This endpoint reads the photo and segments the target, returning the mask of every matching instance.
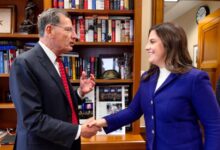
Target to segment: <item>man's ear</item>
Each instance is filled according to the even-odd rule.
[[[45,35],[50,37],[53,36],[53,26],[51,24],[47,24],[49,25],[46,25],[45,30]]]

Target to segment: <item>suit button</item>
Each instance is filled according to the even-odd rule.
[[[152,130],[152,134],[156,133],[154,132],[156,131]]]
[[[152,115],[151,117],[153,121],[154,117],[154,116]]]
[[[151,105],[153,104],[153,100],[150,101]]]

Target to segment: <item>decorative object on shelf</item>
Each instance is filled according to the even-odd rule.
[[[207,16],[208,14],[209,16],[210,11],[209,7],[205,5],[201,6],[200,6],[196,13],[196,23],[198,24],[200,20],[201,20]]]
[[[37,27],[36,20],[36,13],[35,15],[36,11],[35,13],[36,7],[37,6],[32,0],[28,0],[27,3],[26,7],[25,8],[25,19],[21,24],[19,27],[19,32],[24,33],[26,33],[31,34],[36,32],[36,25]]]
[[[102,78],[105,79],[118,79],[120,76],[118,72],[114,70],[108,70],[106,71],[102,74]]]
[[[120,70],[119,65],[120,65],[119,63],[122,56],[118,55],[111,55],[105,54],[107,55],[100,55],[100,60],[101,64],[100,62],[101,77],[104,79],[115,79],[120,78]]]
[[[13,5],[2,5],[4,6],[0,6],[0,33],[12,33],[14,32],[15,24],[15,6]]]

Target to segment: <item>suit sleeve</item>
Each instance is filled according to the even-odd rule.
[[[106,119],[108,126],[109,127],[104,128],[105,132],[108,133],[109,133],[118,129],[130,123],[131,123],[139,118],[140,118],[143,113],[140,104],[140,89],[139,89],[131,103],[126,109],[122,110],[117,113],[109,115],[104,117]]]
[[[220,148],[220,144],[219,140],[220,136],[220,110],[215,96],[210,83],[208,76],[205,72],[200,72],[196,77],[196,78],[193,85],[194,85],[192,92],[193,98],[192,103],[199,118],[204,128],[205,134],[205,150],[219,150]]]
[[[220,106],[220,76],[217,82],[216,91],[216,97],[218,101],[218,102]]]
[[[25,128],[29,132],[54,143],[62,145],[66,147],[71,147],[78,130],[78,125],[72,125],[71,123],[65,122],[61,120],[56,119],[44,113],[42,106],[43,105],[42,98],[41,90],[38,86],[38,81],[31,69],[31,65],[22,57],[18,57],[14,62],[11,69],[10,76],[9,86],[13,101],[15,103],[16,109],[18,116],[18,123],[22,124],[22,128]]]

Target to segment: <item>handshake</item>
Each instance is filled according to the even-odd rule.
[[[102,130],[102,128],[107,126],[107,123],[105,119],[103,118],[95,120],[92,116],[92,118],[90,118],[82,125],[81,126],[81,136],[85,138],[90,138],[95,135],[97,134],[97,132]]]

